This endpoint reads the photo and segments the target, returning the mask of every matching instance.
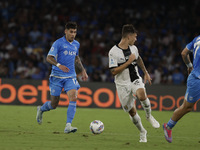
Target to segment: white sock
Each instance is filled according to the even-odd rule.
[[[140,132],[145,131],[145,130],[142,124],[140,116],[136,113],[136,115],[132,117],[132,116],[129,115],[132,122],[133,122]]]
[[[146,113],[146,117],[149,118],[151,114],[151,105],[149,99],[147,98],[146,100],[142,101],[140,101],[142,106]]]
[[[66,126],[71,126],[71,123],[66,123]]]

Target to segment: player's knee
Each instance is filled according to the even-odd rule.
[[[136,115],[136,111],[133,107],[128,113],[131,115],[129,116],[133,116],[132,117]]]
[[[77,101],[77,97],[72,97],[71,96],[70,101],[72,101],[76,102]]]
[[[186,112],[191,112],[192,110],[191,106],[190,108],[189,106],[186,110]]]
[[[58,104],[56,103],[51,103],[52,108],[55,109],[57,108]]]
[[[144,89],[142,88],[141,88],[137,90],[136,93],[137,98],[141,101],[147,100],[146,99],[147,97]]]
[[[136,115],[136,112],[129,112],[130,116],[132,116],[132,117]]]
[[[144,95],[139,95],[138,98],[141,102],[142,101],[146,100],[147,97]]]

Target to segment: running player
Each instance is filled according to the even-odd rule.
[[[49,83],[51,97],[51,101],[48,101],[41,106],[37,106],[37,114],[36,119],[38,123],[38,124],[42,124],[43,114],[44,112],[49,111],[55,109],[58,105],[62,89],[64,88],[64,90],[67,94],[69,99],[69,104],[67,112],[67,118],[66,125],[63,133],[67,133],[76,132],[78,128],[70,126],[74,117],[76,111],[76,107],[77,93],[80,86],[76,78],[75,65],[81,70],[82,79],[87,81],[88,76],[82,64],[78,55],[80,51],[78,51],[80,46],[79,42],[75,40],[75,38],[77,31],[77,24],[74,22],[68,22],[65,26],[65,35],[54,42],[47,56],[47,57],[46,61],[52,64],[52,69],[51,74],[49,79],[50,85]]]
[[[132,121],[140,131],[140,138],[139,142],[147,142],[147,140],[146,136],[147,132],[144,128],[142,124],[141,119],[137,112],[135,107],[134,102],[136,98],[139,99],[146,113],[146,117],[147,119],[155,129],[160,127],[159,121],[158,123],[151,114],[151,105],[149,100],[147,96],[144,84],[148,81],[151,85],[151,79],[144,65],[143,61],[138,52],[137,48],[134,44],[137,38],[137,33],[134,27],[130,24],[127,24],[123,26],[122,32],[122,36],[121,40],[118,44],[113,46],[109,52],[109,67],[111,71],[111,72],[115,77],[115,83],[118,94],[122,107],[126,113],[127,111]],[[139,66],[143,72],[144,74],[144,82],[143,84],[142,79],[139,74],[137,66]],[[133,96],[135,95],[136,97]]]
[[[189,75],[187,81],[187,89],[185,95],[184,101],[182,105],[174,111],[174,112],[171,118],[168,122],[163,124],[163,127],[166,140],[170,143],[172,142],[172,129],[181,118],[187,113],[191,111],[194,105],[200,98],[200,74],[200,35],[196,37],[189,43],[188,43],[181,53],[182,57],[183,60],[187,67],[188,73]],[[192,51],[193,55],[193,64],[191,63],[189,55]]]

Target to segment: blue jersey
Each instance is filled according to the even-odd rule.
[[[191,73],[192,74],[196,77],[200,79],[200,35],[196,37],[192,40],[194,41],[192,41],[186,45],[186,48],[192,52],[193,52],[193,69]]]
[[[56,66],[52,65],[52,69],[50,77],[51,76],[60,77],[64,77],[71,78],[76,77],[75,66],[75,57],[79,54],[79,50],[78,52],[80,46],[79,42],[75,40],[71,43],[66,40],[65,36],[61,37],[63,38],[60,38],[54,42],[48,54],[49,55],[54,56],[55,60],[62,65],[63,65],[69,68],[69,72],[64,72]]]

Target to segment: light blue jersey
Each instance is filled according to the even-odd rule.
[[[186,100],[191,103],[195,103],[196,101],[200,99],[200,67],[200,36],[198,36],[194,38],[193,41],[186,45],[186,48],[192,52],[193,52],[193,69],[192,71],[188,77],[187,82],[187,88],[186,92],[185,97]]]
[[[193,41],[186,45],[186,48],[192,52],[193,52],[193,69],[191,73],[192,74],[196,77],[200,79],[200,35],[196,37],[193,39]]]
[[[50,76],[61,77],[68,77],[72,78],[76,77],[75,66],[75,57],[79,54],[79,50],[78,52],[80,46],[79,42],[75,40],[74,39],[72,43],[69,43],[66,39],[64,35],[62,38],[60,38],[54,42],[48,54],[49,55],[54,56],[57,62],[69,68],[69,72],[64,72],[56,66],[52,65],[52,69],[51,74]]]

